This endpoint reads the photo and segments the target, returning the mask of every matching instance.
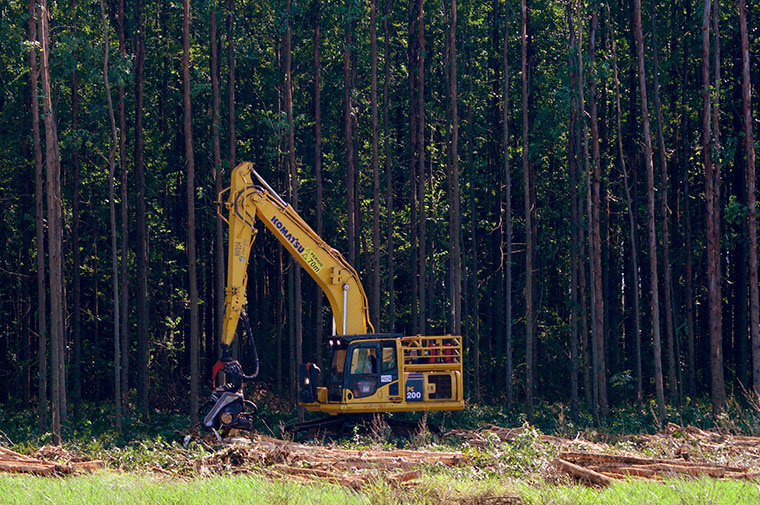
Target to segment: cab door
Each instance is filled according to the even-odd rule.
[[[368,342],[366,343],[357,343],[350,346],[347,362],[347,370],[345,386],[349,400],[354,400],[372,397],[377,392],[379,376],[378,370],[380,351],[378,342]]]
[[[397,345],[396,341],[391,340],[381,341],[381,355],[379,375],[379,388],[388,385],[388,390],[387,395],[392,399],[396,397],[400,400],[399,393],[399,378]]]

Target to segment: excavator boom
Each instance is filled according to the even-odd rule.
[[[227,283],[222,343],[228,346],[233,341],[240,313],[246,302],[247,269],[251,248],[257,232],[255,225],[257,219],[267,227],[319,286],[328,298],[334,318],[336,335],[374,333],[369,317],[367,298],[357,273],[338,251],[328,245],[255,171],[251,163],[243,163],[234,168],[226,204],[230,234]]]

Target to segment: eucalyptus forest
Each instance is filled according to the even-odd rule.
[[[562,404],[573,419],[586,415],[599,424],[618,406],[650,405],[661,422],[670,410],[702,398],[713,417],[724,411],[727,400],[752,401],[760,388],[760,333],[754,124],[760,110],[751,82],[760,83],[760,9],[747,0],[609,0],[413,0],[398,3],[382,0],[2,0],[0,8],[0,410],[34,412],[40,429],[60,441],[61,427],[82,415],[83,403],[108,404],[116,431],[129,419],[147,419],[159,411],[181,412],[196,423],[199,399],[211,388],[211,368],[219,356],[227,255],[227,228],[216,203],[236,164],[247,160],[317,233],[357,269],[367,292],[372,323],[380,333],[463,335],[467,405],[491,405],[532,418],[539,405]],[[333,318],[320,290],[268,231],[260,227],[248,267],[248,314],[261,361],[259,382],[294,407],[297,365],[303,360],[324,364]],[[249,340],[238,338],[232,351],[245,367],[251,361]]]

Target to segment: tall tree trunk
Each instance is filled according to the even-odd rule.
[[[40,432],[44,433],[48,430],[47,379],[47,316],[45,279],[44,202],[44,195],[41,142],[39,123],[39,99],[37,57],[37,26],[39,14],[35,0],[30,0],[29,7],[29,32],[30,50],[29,54],[33,144],[35,175],[36,244],[37,288],[37,322],[38,344],[38,368],[39,372],[38,387],[38,415]]]
[[[291,65],[291,0],[286,0],[286,30],[283,50],[284,54],[285,80],[285,107],[288,124],[287,137],[288,161],[290,176],[290,182],[291,204],[294,210],[298,211],[298,177],[295,152],[293,104],[293,89]],[[302,309],[301,268],[299,264],[291,259],[291,266],[294,276],[294,318],[290,323],[294,325],[295,337],[295,366],[298,367],[303,361],[303,334]],[[298,419],[303,420],[303,407],[298,406]],[[292,385],[294,391],[298,389],[295,381]],[[297,377],[296,368],[291,373]]]
[[[616,124],[616,136],[617,154],[624,177],[624,186],[628,213],[629,236],[631,251],[631,269],[633,277],[632,287],[627,287],[633,291],[634,310],[634,347],[635,361],[634,365],[636,382],[636,402],[640,404],[643,400],[642,364],[641,353],[641,336],[640,285],[638,259],[638,250],[636,238],[636,232],[635,211],[631,195],[630,186],[623,148],[622,135],[622,114],[620,94],[620,84],[618,72],[615,36],[611,37],[613,60],[615,90]],[[607,3],[608,20],[612,22],[609,5]]]
[[[672,279],[670,259],[670,244],[668,194],[668,175],[667,156],[664,139],[662,109],[660,96],[657,30],[656,7],[652,3],[652,24],[654,77],[654,96],[657,127],[657,133],[661,180],[660,197],[660,212],[662,219],[662,236],[664,287],[664,297],[666,328],[666,338],[668,350],[668,370],[670,399],[673,404],[679,404],[679,392],[680,358],[676,353],[675,328],[675,313],[673,307]]]
[[[183,0],[183,74],[184,120],[185,159],[187,167],[187,234],[190,316],[190,404],[191,422],[194,426],[198,421],[199,367],[199,327],[197,273],[196,257],[194,184],[195,170],[192,133],[192,115],[190,89],[190,64],[189,60],[190,42],[190,0]]]
[[[121,364],[120,319],[118,254],[115,200],[115,160],[118,141],[117,136],[117,130],[109,80],[109,58],[110,54],[109,25],[103,0],[99,1],[103,28],[104,46],[103,81],[108,107],[108,115],[111,132],[109,143],[108,159],[109,173],[109,209],[111,238],[112,276],[112,313],[114,356],[114,392],[115,414],[115,427],[118,433],[122,430]]]
[[[72,395],[75,419],[79,420],[81,413],[81,352],[82,348],[81,315],[81,285],[80,281],[81,257],[79,246],[80,210],[79,212],[80,193],[79,128],[79,92],[78,75],[76,67],[72,70],[71,93],[72,103],[71,107],[72,119],[72,131],[74,138],[72,149],[73,190],[72,213],[72,268],[73,272],[72,285],[73,310],[72,317],[72,334],[73,360],[71,369],[72,385]],[[72,10],[74,14],[74,23],[76,28],[78,16],[76,0],[72,0]]]
[[[755,154],[752,121],[750,63],[747,24],[746,0],[739,0],[741,49],[742,55],[742,113],[744,132],[744,142],[746,161],[746,177],[748,197],[747,203],[748,207],[749,268],[750,302],[750,330],[752,345],[753,381],[755,395],[760,395],[760,297],[758,293],[757,213],[756,206],[756,197]]]
[[[719,189],[716,185],[716,169],[713,164],[711,123],[710,78],[710,28],[711,0],[705,0],[703,9],[702,32],[702,51],[703,147],[703,159],[705,175],[706,224],[707,246],[707,273],[710,349],[711,388],[713,412],[715,416],[722,411],[724,399],[722,335],[720,280],[720,250],[718,220],[716,216],[719,212],[717,208]]]
[[[370,0],[370,38],[371,54],[370,58],[371,68],[371,109],[373,188],[373,273],[372,302],[373,306],[372,315],[375,328],[379,328],[380,318],[380,229],[379,217],[380,209],[380,175],[379,171],[378,122],[377,86],[377,45],[376,22],[376,0]]]
[[[358,211],[355,207],[356,201],[356,182],[355,149],[352,117],[355,112],[353,102],[352,69],[353,34],[355,25],[353,9],[349,6],[345,23],[344,57],[343,62],[344,104],[344,136],[346,156],[347,225],[349,263],[356,266],[357,254],[357,217]]]
[[[417,0],[417,49],[418,53],[417,62],[417,126],[418,130],[417,137],[417,193],[419,225],[418,246],[419,289],[418,294],[419,299],[418,326],[420,333],[426,333],[426,290],[427,286],[426,263],[426,220],[425,197],[425,134],[424,93],[425,43],[424,32],[424,0]]]
[[[512,209],[511,176],[509,160],[509,86],[508,45],[508,20],[509,12],[508,3],[505,3],[504,26],[504,35],[502,55],[503,63],[503,100],[502,123],[503,132],[502,145],[504,160],[504,229],[505,247],[504,268],[505,290],[505,381],[507,401],[507,410],[512,410],[514,401],[513,388],[512,310],[512,257],[513,253],[512,234]],[[455,223],[453,229],[455,233],[459,228],[459,223]],[[454,45],[454,55],[457,53]],[[455,61],[452,68],[456,68]],[[461,271],[461,259],[457,258],[460,262]]]
[[[583,219],[583,213],[582,196],[578,193],[578,203],[579,223],[578,236],[580,248],[579,254],[581,261],[578,272],[579,278],[579,298],[581,302],[581,342],[583,357],[584,394],[586,402],[591,405],[594,422],[598,424],[597,381],[598,376],[595,371],[597,367],[595,361],[589,362],[589,347],[593,349],[594,345],[589,345],[588,338],[588,309],[586,297],[586,272],[583,265],[585,257],[585,244],[582,239],[583,235],[580,224]],[[591,204],[590,191],[590,171],[588,145],[588,135],[585,120],[585,107],[582,44],[582,23],[581,2],[577,1],[576,8],[578,22],[577,33],[577,43],[578,47],[577,62],[577,70],[578,74],[576,79],[577,95],[577,116],[580,121],[577,145],[577,152],[580,153],[582,145],[587,194],[586,201],[590,224]],[[593,281],[591,278],[591,299],[593,302]],[[591,274],[591,262],[589,262],[589,274]],[[594,306],[592,302],[592,326]],[[579,176],[578,183],[582,180]],[[591,258],[591,250],[588,257]]]
[[[567,11],[569,34],[569,74],[571,94],[569,131],[568,140],[568,155],[571,215],[571,286],[570,309],[571,336],[570,341],[571,365],[571,415],[574,420],[578,418],[579,402],[578,391],[578,323],[580,300],[578,291],[579,275],[581,271],[579,253],[579,213],[577,184],[578,172],[578,123],[579,119],[578,108],[578,96],[576,92],[578,75],[575,59],[578,48],[576,42],[572,3],[568,2],[566,7]]]
[[[315,70],[314,81],[314,109],[315,131],[315,160],[316,206],[316,232],[320,237],[323,233],[323,203],[322,160],[322,127],[321,104],[321,61],[320,50],[321,28],[321,0],[315,0],[314,23],[314,66]],[[317,364],[322,365],[324,323],[323,310],[323,293],[320,286],[315,286],[316,320],[316,360]]]
[[[234,49],[235,9],[234,11],[235,0],[228,0],[227,34],[228,50],[228,123],[229,135],[228,156],[229,166],[232,170],[236,165],[236,123],[235,90],[236,81],[235,72],[236,66]],[[237,358],[240,340],[235,338],[232,347],[232,356]]]
[[[660,423],[664,420],[665,412],[663,379],[662,371],[660,323],[659,304],[659,287],[658,276],[654,202],[655,196],[652,147],[647,97],[642,24],[641,19],[641,0],[635,0],[634,7],[634,17],[636,44],[638,57],[638,66],[642,121],[644,134],[645,154],[645,160],[647,173],[648,203],[648,224],[650,267],[651,308],[652,316],[652,328],[654,344],[654,360],[655,382],[658,411],[658,418]]]
[[[418,321],[418,292],[420,288],[419,281],[419,264],[417,260],[419,244],[419,232],[417,196],[418,187],[417,180],[418,175],[417,168],[417,162],[419,137],[417,100],[419,95],[418,90],[417,75],[415,71],[419,57],[418,40],[416,36],[417,0],[409,0],[408,17],[407,62],[409,90],[409,167],[410,191],[410,245],[409,250],[410,254],[409,261],[411,265],[411,282],[412,286],[410,299],[411,311],[411,324],[412,334],[420,332]]]
[[[590,74],[590,110],[592,141],[593,174],[591,188],[592,197],[590,250],[592,254],[592,270],[594,319],[593,326],[594,353],[597,357],[597,365],[595,371],[597,378],[597,399],[601,415],[606,417],[608,411],[606,387],[606,373],[604,343],[604,302],[602,282],[601,238],[600,225],[601,187],[601,171],[597,101],[597,92],[595,60],[596,54],[596,38],[599,4],[595,1],[593,5],[592,20],[589,44]]]
[[[128,225],[129,221],[128,204],[128,174],[126,148],[126,133],[127,135],[124,85],[118,85],[119,107],[119,157],[120,161],[121,235],[121,254],[120,273],[121,277],[120,308],[120,331],[121,387],[120,387],[122,410],[125,416],[128,410],[129,392],[129,322],[128,311],[129,307],[128,270]],[[119,0],[118,21],[118,27],[119,49],[122,57],[125,61],[127,57],[124,22],[124,0]]]
[[[391,166],[391,143],[389,125],[389,90],[391,77],[390,72],[390,19],[391,13],[390,6],[391,0],[384,0],[384,17],[383,21],[384,37],[383,116],[384,139],[383,143],[385,156],[384,163],[384,169],[386,180],[387,246],[386,246],[388,262],[388,285],[387,289],[388,299],[388,331],[395,332],[395,292],[394,288],[395,272],[393,241],[394,224],[393,213],[393,177]]]
[[[230,169],[234,168],[236,164],[236,123],[235,100],[235,65],[234,42],[234,21],[235,17],[234,4],[234,0],[228,0],[227,34],[228,50],[228,104],[229,152],[228,156]]]
[[[526,330],[526,388],[527,416],[529,421],[533,421],[533,391],[534,387],[533,350],[535,337],[534,332],[533,279],[533,263],[534,245],[533,228],[534,206],[531,198],[532,176],[533,176],[528,153],[529,142],[528,107],[528,72],[527,49],[527,0],[521,0],[521,79],[522,93],[521,98],[522,120],[522,160],[524,195],[526,244],[525,255],[525,273],[526,281],[525,290],[526,318],[525,322]]]
[[[215,191],[218,196],[222,189],[222,173],[220,127],[220,118],[221,98],[219,82],[219,46],[217,33],[216,0],[211,3],[210,24],[210,42],[211,48],[210,55],[211,59],[210,66],[212,85],[212,133]],[[214,341],[216,350],[215,354],[219,354],[219,348],[222,331],[225,295],[224,281],[225,267],[223,239],[223,225],[221,216],[217,213],[215,223],[215,273],[214,277],[215,307],[216,312]]]
[[[64,328],[63,266],[62,247],[62,225],[60,163],[57,129],[52,102],[49,60],[50,44],[49,13],[47,0],[42,0],[40,17],[41,69],[46,151],[46,173],[49,259],[51,363],[52,408],[51,412],[53,440],[54,445],[60,445],[65,392],[65,382],[63,374],[65,356],[63,352]]]
[[[148,419],[149,409],[149,377],[148,373],[150,354],[148,303],[148,232],[145,200],[146,194],[144,156],[143,109],[144,87],[144,40],[142,14],[142,0],[136,0],[135,5],[135,138],[134,154],[135,172],[136,229],[137,247],[136,255],[137,261],[137,291],[136,295],[137,313],[137,351],[138,381],[137,386],[138,408],[144,422]]]
[[[452,205],[451,228],[451,253],[452,263],[451,268],[453,272],[452,284],[453,288],[452,297],[452,330],[454,334],[461,335],[462,329],[462,257],[460,232],[461,226],[461,193],[459,169],[459,131],[457,65],[457,43],[456,34],[457,28],[458,8],[456,0],[451,0],[451,18],[449,27],[450,61],[449,80],[449,95],[451,114],[451,135],[450,139],[451,163]]]
[[[685,223],[684,243],[685,271],[684,294],[686,309],[687,352],[688,382],[687,386],[688,394],[693,399],[696,395],[695,324],[692,255],[691,239],[692,235],[691,224],[689,165],[691,158],[688,95],[689,70],[690,66],[689,53],[689,42],[687,37],[683,37],[682,43],[680,112],[681,116],[681,142],[680,157],[683,181],[682,197],[683,201],[683,219]],[[685,0],[684,5],[682,22],[684,31],[691,18],[691,1]]]

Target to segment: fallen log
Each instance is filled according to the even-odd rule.
[[[600,486],[605,487],[609,485],[613,482],[613,479],[600,473],[575,464],[560,458],[554,460],[554,466],[559,470],[579,480]]]

